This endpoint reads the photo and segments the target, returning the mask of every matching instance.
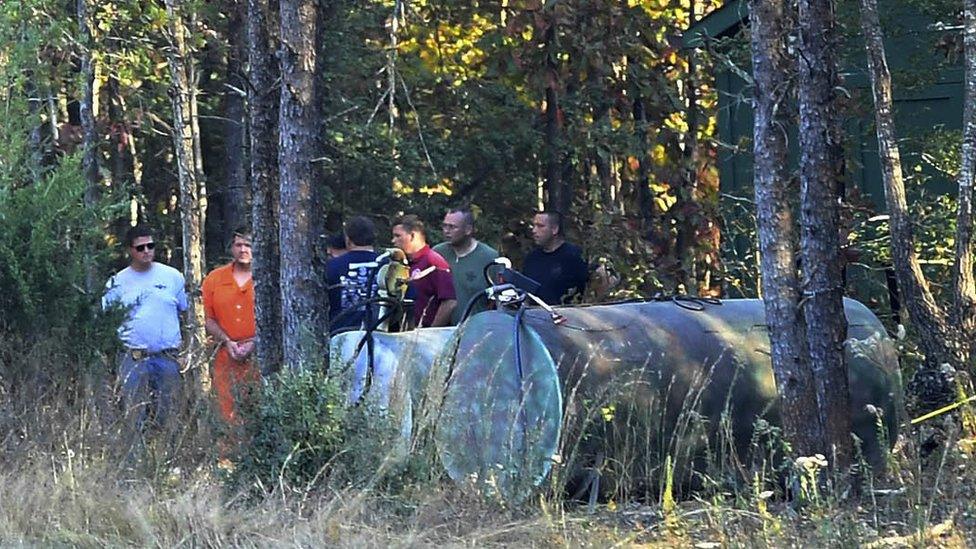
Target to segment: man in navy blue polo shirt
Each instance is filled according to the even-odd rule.
[[[327,261],[327,278],[329,289],[330,330],[360,327],[366,315],[366,301],[375,294],[375,266],[370,265],[378,256],[374,249],[376,230],[373,221],[363,216],[354,216],[344,224],[345,252]]]
[[[566,241],[563,232],[563,216],[557,212],[542,211],[534,216],[532,227],[532,236],[537,247],[529,253],[524,262],[523,274],[540,283],[540,288],[534,293],[547,304],[556,305],[579,301],[583,295],[588,277],[588,267],[582,256],[582,252],[579,247]]]

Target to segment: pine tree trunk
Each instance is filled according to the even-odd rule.
[[[30,70],[25,73],[25,92],[27,96],[27,101],[30,129],[28,137],[28,145],[30,153],[30,168],[34,175],[37,180],[44,166],[45,150],[43,139],[43,130],[42,115],[44,101],[40,96],[41,92],[36,81],[36,71]]]
[[[642,238],[648,238],[652,231],[654,225],[654,221],[659,215],[656,209],[650,187],[650,167],[653,161],[650,153],[651,147],[648,139],[647,118],[644,100],[640,93],[639,88],[635,86],[633,112],[635,126],[636,150],[640,152],[638,159],[639,166],[637,180],[636,199],[640,222],[641,234]]]
[[[771,359],[780,399],[782,420],[785,435],[799,455],[810,455],[822,450],[823,427],[816,414],[811,421],[811,412],[817,409],[816,389],[806,347],[805,321],[799,307],[799,285],[794,248],[794,222],[787,195],[788,179],[785,111],[788,107],[788,75],[791,71],[785,47],[787,33],[783,2],[776,0],[750,0],[751,46],[755,90],[754,157],[754,182],[761,261],[764,306],[771,344]]]
[[[281,93],[279,135],[281,276],[284,364],[290,368],[314,367],[327,360],[328,308],[325,278],[316,255],[322,247],[319,238],[323,220],[317,208],[314,159],[318,158],[318,133],[322,119],[316,93],[317,43],[319,21],[317,0],[280,0],[280,29]]]
[[[95,123],[94,109],[97,99],[95,88],[95,70],[92,52],[93,47],[91,14],[88,9],[88,0],[76,0],[77,17],[82,47],[81,56],[81,73],[83,84],[82,98],[79,105],[82,133],[82,170],[86,183],[86,190],[84,196],[84,203],[89,212],[94,211],[100,196],[100,184],[98,154],[98,136]],[[96,265],[89,260],[86,270],[85,290],[91,295],[95,294],[100,286]]]
[[[964,0],[965,93],[962,148],[960,170],[958,178],[958,206],[955,249],[956,253],[954,268],[954,308],[952,314],[952,324],[960,333],[957,342],[957,351],[961,362],[960,366],[976,372],[970,362],[973,352],[973,336],[976,332],[976,279],[974,275],[974,262],[976,258],[976,246],[973,228],[973,187],[976,176],[976,0]]]
[[[700,244],[697,239],[694,215],[699,209],[696,203],[698,183],[698,148],[699,108],[697,98],[697,64],[695,49],[691,48],[687,55],[687,70],[683,80],[683,87],[686,97],[686,118],[688,126],[684,138],[682,187],[679,191],[674,210],[684,212],[678,219],[677,235],[675,241],[675,258],[678,262],[677,283],[684,287],[687,294],[698,295],[698,287],[696,263],[696,246]],[[689,27],[696,23],[696,0],[689,0]]]
[[[186,40],[185,17],[182,0],[166,0],[168,20],[169,47],[167,52],[172,82],[169,90],[173,109],[173,137],[180,191],[180,209],[182,226],[183,268],[191,304],[189,327],[191,356],[201,352],[205,339],[203,306],[200,296],[200,286],[203,274],[203,238],[205,194],[198,154],[199,132],[194,118],[195,108],[195,93],[190,54]],[[209,389],[209,375],[207,367],[201,367],[198,374],[201,388],[205,391]],[[202,357],[196,357],[196,361],[203,362]]]
[[[282,363],[282,323],[279,248],[279,224],[278,131],[280,95],[278,65],[275,57],[277,26],[277,3],[266,0],[247,0],[248,57],[249,61],[248,112],[250,132],[250,161],[251,165],[253,253],[252,274],[255,286],[255,310],[257,329],[256,357],[262,372],[269,373],[278,369]]]
[[[546,163],[545,167],[546,201],[546,209],[568,214],[569,201],[562,176],[561,131],[559,116],[559,103],[556,85],[558,78],[558,69],[555,57],[555,21],[553,20],[546,31],[545,38],[546,61],[545,66],[548,81],[545,90],[545,147]]]
[[[862,25],[872,86],[880,163],[890,227],[893,264],[898,287],[912,322],[921,335],[920,344],[925,354],[928,368],[936,368],[943,363],[954,363],[954,358],[947,352],[948,330],[947,319],[942,309],[937,305],[922,271],[915,250],[916,241],[907,202],[894,118],[891,76],[888,68],[876,0],[861,0]]]
[[[807,340],[825,434],[840,467],[848,465],[853,454],[851,432],[848,380],[844,351],[847,327],[843,304],[843,265],[839,239],[838,168],[843,163],[843,151],[838,139],[835,89],[839,85],[835,63],[836,40],[833,17],[833,6],[831,0],[799,0],[799,14],[798,87],[800,122],[799,128],[801,195],[801,252],[804,277],[803,290],[803,310],[807,325]]]
[[[222,195],[222,209],[224,220],[222,238],[223,242],[230,242],[234,228],[246,223],[247,188],[248,188],[245,147],[245,99],[242,93],[247,87],[243,77],[244,61],[246,54],[244,41],[245,35],[238,29],[243,28],[245,7],[244,0],[232,0],[228,5],[229,48],[226,72],[223,112],[225,119],[222,124],[226,162],[224,185]]]

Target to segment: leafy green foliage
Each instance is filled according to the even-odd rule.
[[[317,369],[283,371],[260,389],[256,398],[242,400],[244,423],[235,436],[241,435],[237,456],[232,456],[236,466],[227,479],[231,486],[244,487],[253,493],[281,490],[303,492],[314,490],[323,482],[360,486],[382,482],[386,489],[399,490],[423,474],[430,476],[432,469],[428,462],[419,471],[417,464],[431,457],[420,451],[407,460],[407,441],[394,414],[365,405],[348,407],[338,381]]]
[[[73,342],[72,349],[84,356],[98,350],[105,326],[96,318],[106,274],[107,253],[99,223],[112,208],[109,200],[90,210],[82,206],[85,184],[75,157],[68,157],[57,167],[30,185],[18,186],[9,181],[0,181],[4,192],[0,193],[0,307],[4,312],[0,325],[0,331],[36,338],[54,334]]]
[[[258,398],[245,401],[243,434],[247,443],[241,445],[236,467],[231,476],[232,484],[245,486],[262,491],[281,489],[307,490],[328,471],[328,467],[342,450],[345,437],[343,422],[346,411],[340,391],[336,383],[319,370],[310,369],[299,371],[285,370],[271,382],[262,387]]]

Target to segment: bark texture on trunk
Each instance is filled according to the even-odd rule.
[[[687,101],[686,112],[688,127],[684,137],[684,155],[683,183],[684,188],[680,190],[677,205],[683,213],[678,221],[678,230],[675,246],[675,258],[679,261],[680,268],[677,274],[677,282],[685,287],[685,292],[697,296],[699,292],[695,249],[700,243],[697,239],[694,214],[700,210],[697,203],[698,189],[698,148],[699,109],[697,97],[697,62],[695,49],[690,49],[686,60],[688,64],[683,85]],[[696,0],[689,0],[689,27],[696,23]]]
[[[245,53],[245,33],[239,32],[244,24],[245,0],[233,0],[228,6],[228,19],[230,48],[226,70],[226,84],[224,88],[224,120],[222,124],[226,159],[225,178],[222,193],[222,210],[224,218],[222,241],[228,243],[231,239],[233,230],[247,222],[246,208],[248,187],[245,148],[245,97],[241,94],[247,87],[243,77]]]
[[[173,136],[180,191],[180,207],[182,227],[183,267],[188,293],[191,298],[189,321],[190,347],[193,351],[201,349],[206,336],[204,326],[204,312],[200,292],[200,286],[203,276],[204,251],[203,240],[204,214],[206,206],[206,197],[199,153],[199,130],[195,118],[195,87],[193,63],[187,42],[183,0],[166,0],[169,45],[167,53],[172,82],[169,90],[173,109]],[[209,387],[209,374],[207,368],[201,368],[198,374],[201,387],[206,391]]]
[[[799,126],[801,194],[801,249],[803,272],[803,311],[807,326],[807,341],[826,438],[837,458],[837,466],[845,467],[852,457],[852,448],[848,379],[844,350],[847,326],[843,306],[843,261],[839,239],[838,167],[843,163],[843,152],[836,129],[838,124],[835,90],[839,84],[835,60],[836,42],[833,7],[831,0],[799,0],[798,94],[800,119]]]
[[[822,450],[823,427],[818,414],[811,418],[811,412],[817,409],[816,389],[807,352],[805,322],[799,306],[800,294],[794,246],[794,224],[787,193],[788,179],[785,112],[789,95],[789,75],[791,62],[786,52],[785,42],[788,34],[783,2],[776,0],[750,0],[751,48],[755,87],[754,162],[754,182],[760,250],[764,306],[771,344],[771,356],[775,379],[782,404],[782,419],[785,435],[799,454],[810,455]]]
[[[318,4],[317,0],[280,0],[280,34],[281,90],[279,136],[281,284],[284,364],[290,368],[314,367],[327,360],[328,310],[326,282],[316,255],[321,247],[319,239],[323,222],[316,198],[315,159],[319,157],[318,132],[321,127],[321,114],[317,98],[315,81],[317,64]]]
[[[81,55],[81,73],[83,84],[83,90],[79,108],[82,131],[82,170],[86,183],[86,190],[84,196],[84,204],[89,211],[94,211],[100,196],[100,184],[98,154],[98,136],[95,123],[94,106],[97,100],[95,89],[95,69],[92,48],[93,44],[91,15],[88,8],[88,0],[76,0],[76,12],[82,48]],[[86,270],[85,291],[92,295],[100,289],[96,266],[89,261]]]
[[[634,122],[636,127],[635,136],[637,145],[636,149],[642,153],[638,156],[639,165],[636,195],[637,206],[639,210],[640,227],[642,237],[646,239],[650,236],[654,225],[654,221],[661,214],[657,211],[650,187],[650,167],[653,161],[649,152],[652,148],[648,138],[647,128],[648,124],[644,100],[639,90],[635,85],[633,112]]]
[[[960,170],[958,178],[958,203],[954,273],[954,307],[952,313],[952,324],[962,335],[956,340],[957,348],[963,367],[973,368],[969,361],[972,355],[974,343],[972,335],[976,332],[976,280],[974,276],[974,261],[976,257],[973,224],[973,187],[976,176],[976,0],[964,0],[965,91],[962,148]]]
[[[278,65],[275,57],[277,26],[277,2],[266,0],[247,0],[249,81],[248,86],[248,115],[250,130],[250,156],[252,195],[253,271],[257,332],[256,357],[262,372],[269,373],[278,369],[282,363],[282,323],[280,273],[279,226],[278,130],[280,94]]]
[[[871,78],[880,163],[890,227],[893,264],[897,285],[912,322],[923,336],[920,341],[930,366],[954,361],[947,352],[948,324],[944,312],[937,304],[921,269],[915,247],[916,241],[907,201],[893,110],[893,98],[891,76],[888,68],[876,0],[861,0],[862,27],[864,32],[869,74]]]
[[[553,210],[567,215],[570,202],[562,174],[563,170],[561,148],[561,126],[559,118],[559,103],[556,85],[558,78],[558,68],[556,58],[556,25],[554,19],[546,31],[545,40],[547,83],[545,90],[545,158],[546,209]]]
[[[106,83],[106,100],[108,113],[110,153],[109,155],[112,184],[118,188],[127,188],[131,190],[137,182],[137,168],[135,158],[135,148],[133,138],[132,129],[125,117],[125,107],[121,95],[120,84],[115,76],[108,76]]]

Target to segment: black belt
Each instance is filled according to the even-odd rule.
[[[129,348],[125,350],[134,360],[139,361],[154,357],[163,356],[170,358],[174,358],[178,353],[178,349],[166,349],[154,352],[150,352],[145,349],[137,349]]]

